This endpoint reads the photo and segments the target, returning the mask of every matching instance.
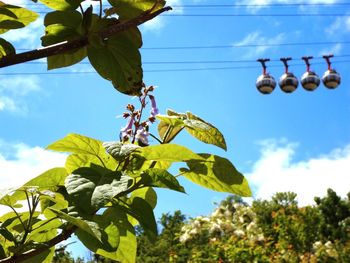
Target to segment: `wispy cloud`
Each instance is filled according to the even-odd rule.
[[[324,196],[328,188],[332,188],[340,195],[344,197],[350,190],[350,179],[349,175],[350,167],[350,144],[343,147],[335,149],[326,154],[321,155],[301,161],[293,161],[293,156],[297,154],[298,144],[290,143],[287,141],[268,140],[261,143],[261,155],[260,160],[256,161],[251,172],[246,174],[247,178],[254,189],[255,198],[267,199],[277,192],[291,191],[297,193],[299,204],[302,205],[313,204],[313,198],[316,196]]]
[[[148,32],[159,33],[165,26],[167,22],[166,21],[166,17],[159,16],[147,22],[141,26],[142,31],[144,32]],[[177,7],[180,5],[182,5],[182,0],[167,0],[167,6],[169,6],[173,7],[173,10],[172,10],[167,13],[176,14],[182,14],[184,11],[182,7]]]
[[[17,77],[8,77],[1,80],[0,85],[0,111],[8,111],[13,113],[17,113],[24,114],[27,112],[27,108],[25,100],[27,96],[34,92],[40,91],[40,85],[39,78],[35,76]]]
[[[1,192],[4,193],[4,189],[11,188],[17,188],[19,187],[31,179],[39,175],[49,169],[56,167],[60,167],[64,166],[66,155],[61,153],[50,152],[40,147],[31,147],[25,144],[21,143],[9,144],[0,139],[0,180]],[[0,214],[6,211],[6,207],[0,205]]]
[[[330,54],[339,55],[341,52],[343,48],[343,45],[339,43],[335,44],[329,47],[330,48],[326,48],[322,49],[319,53],[319,57],[320,56],[327,54]]]
[[[260,31],[256,31],[250,33],[244,37],[241,41],[234,43],[235,46],[254,44],[258,43],[263,45],[265,44],[269,45],[274,44],[278,44],[282,43],[285,39],[285,34],[281,33],[273,37],[263,36],[261,32]],[[246,53],[242,54],[242,58],[255,58],[262,55],[267,51],[271,49],[275,49],[277,47],[269,46],[260,46],[258,47],[246,48]]]
[[[334,21],[334,22],[329,25],[329,26],[325,28],[325,33],[332,35],[336,35],[348,34],[350,31],[350,14],[349,16],[341,17],[337,17]]]

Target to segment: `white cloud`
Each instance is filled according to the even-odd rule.
[[[322,49],[319,53],[320,56],[327,54],[331,54],[338,55],[340,54],[343,48],[343,45],[340,43],[336,43],[338,44],[335,44],[328,48]]]
[[[266,37],[262,35],[260,31],[256,31],[250,33],[244,37],[241,41],[235,43],[232,45],[238,46],[243,45],[256,44],[258,43],[263,45],[264,44],[270,45],[273,44],[277,44],[282,43],[285,38],[285,34],[281,33],[273,37]],[[268,46],[259,46],[257,47],[247,48],[246,54],[242,52],[242,58],[250,58],[254,57],[255,58],[264,54],[267,50],[275,48],[276,47]]]
[[[149,21],[148,21],[141,26],[141,28],[143,31],[144,32],[159,32],[165,27],[166,23],[166,17],[159,16],[155,18]],[[165,13],[172,14],[181,14],[184,12],[182,7],[178,7],[183,4],[181,0],[167,0],[166,2],[166,6],[174,7],[172,8],[174,9]]]
[[[337,17],[334,21],[334,22],[329,25],[329,26],[325,28],[325,32],[328,34],[333,35],[341,35],[350,31],[350,14],[349,16],[341,17]]]
[[[22,113],[20,114],[26,113],[27,110],[25,101],[25,97],[29,95],[33,92],[37,92],[41,90],[40,89],[39,78],[35,76],[31,76],[21,77],[18,76],[14,77],[8,77],[1,80],[0,85],[0,111],[7,111],[17,113]]]
[[[1,142],[0,149],[0,182],[1,188],[19,187],[26,182],[51,168],[63,166],[65,162],[66,154],[59,153],[48,151],[40,147],[31,147],[22,143],[11,145],[7,143]]]
[[[41,46],[40,42],[40,38],[44,33],[43,19],[44,18],[40,17],[38,19],[27,26],[23,28],[14,30],[11,30],[2,35],[3,38],[10,42],[14,44],[25,44],[25,46],[21,46],[21,48],[32,49],[33,49],[37,48]]]
[[[17,188],[19,187],[31,179],[54,167],[60,167],[64,166],[66,155],[61,153],[51,152],[39,147],[31,147],[23,143],[19,143],[11,145],[0,140],[0,192],[4,194],[4,189],[11,188]],[[9,210],[5,207],[0,205],[0,214],[1,214]]]
[[[335,149],[326,154],[318,156],[302,161],[293,161],[293,157],[297,152],[297,144],[284,141],[269,140],[262,143],[261,157],[253,166],[252,172],[246,174],[247,178],[254,190],[254,198],[269,199],[274,193],[279,192],[291,191],[297,193],[299,204],[302,205],[313,204],[313,199],[316,195],[320,197],[325,196],[328,188],[332,188],[339,195],[345,197],[350,190],[350,144],[342,148]]]

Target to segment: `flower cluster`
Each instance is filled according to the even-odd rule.
[[[159,110],[158,110],[154,95],[149,94],[154,91],[154,87],[150,86],[143,89],[142,94],[138,97],[140,104],[140,109],[136,109],[134,105],[130,104],[127,105],[126,110],[123,114],[123,118],[127,119],[127,123],[120,131],[120,141],[125,142],[129,141],[133,143],[137,142],[140,146],[145,146],[149,145],[148,136],[149,138],[149,128],[150,124],[154,123],[156,119],[156,115],[159,114]],[[142,116],[144,111],[148,104],[148,100],[150,101],[151,105],[150,115],[146,120],[142,120]]]
[[[228,237],[245,238],[252,242],[259,242],[264,241],[264,236],[262,231],[256,221],[256,216],[252,209],[244,204],[236,203],[231,203],[229,204],[221,205],[217,208],[214,211],[209,217],[200,216],[193,219],[186,225],[182,229],[180,238],[180,242],[184,243],[202,235],[208,235],[209,241],[214,242],[219,238]]]

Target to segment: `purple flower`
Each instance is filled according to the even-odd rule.
[[[120,132],[120,138],[122,141],[125,137],[129,137],[130,133],[130,130],[132,130],[132,127],[134,123],[134,116],[131,116],[126,126],[121,129]]]
[[[151,116],[154,117],[158,114],[159,114],[159,109],[158,109],[156,104],[155,97],[153,95],[149,95],[149,96],[151,103]]]
[[[141,126],[140,126],[136,133],[136,136],[135,137],[138,142],[142,145],[147,146],[149,144],[148,139],[149,134],[145,127]]]

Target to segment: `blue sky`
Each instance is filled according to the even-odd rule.
[[[161,113],[170,108],[180,112],[190,111],[216,125],[224,133],[228,146],[228,152],[198,142],[186,135],[178,137],[176,143],[183,144],[197,152],[211,152],[229,158],[246,176],[253,190],[254,198],[268,198],[276,191],[293,191],[298,193],[300,205],[311,204],[315,195],[323,196],[329,186],[343,196],[350,190],[350,75],[349,50],[350,45],[342,42],[350,41],[350,16],[319,16],[275,17],[257,16],[263,14],[350,14],[350,6],[336,6],[340,1],[270,1],[266,0],[246,1],[202,1],[178,0],[168,1],[170,5],[258,4],[262,6],[201,8],[175,7],[172,13],[183,16],[164,16],[141,27],[143,34],[143,58],[145,84],[158,86],[155,94]],[[109,82],[94,74],[81,74],[94,69],[84,63],[55,72],[74,72],[78,74],[52,75],[20,75],[24,72],[46,72],[46,64],[26,64],[0,69],[0,146],[0,186],[4,188],[17,185],[53,166],[63,165],[65,155],[44,151],[45,146],[69,133],[79,133],[106,141],[118,139],[119,130],[124,124],[124,120],[116,117],[122,113],[126,104],[136,100],[115,91]],[[300,86],[293,94],[285,94],[277,87],[271,95],[262,95],[255,89],[255,81],[261,70],[258,63],[248,63],[146,64],[158,61],[251,61],[261,57],[268,57],[274,60],[288,56],[293,57],[290,68],[299,78],[306,69],[299,57],[306,55],[320,56],[328,53],[335,53],[332,66],[342,75],[342,84],[336,90],[328,90],[322,84],[315,92],[307,92]],[[189,216],[208,214],[213,208],[213,202],[218,202],[227,195],[200,188],[182,179],[188,195],[160,190],[156,216],[179,209]],[[36,48],[41,44],[38,40],[43,32],[41,18],[26,28],[2,35],[18,48]],[[160,50],[148,48],[175,46],[233,46],[229,48]],[[247,14],[256,16],[238,17],[187,17],[183,14]],[[238,47],[236,45],[301,43],[332,42],[326,45],[285,45],[250,47]],[[271,61],[268,70],[277,80],[283,72],[282,62]],[[326,62],[314,58],[312,67],[321,77],[326,68]],[[289,3],[330,4],[326,6],[267,6],[271,4],[285,4]],[[179,69],[184,71],[157,72],[153,70]],[[235,67],[230,69],[207,69],[207,68]],[[29,2],[22,0],[17,3]]]

